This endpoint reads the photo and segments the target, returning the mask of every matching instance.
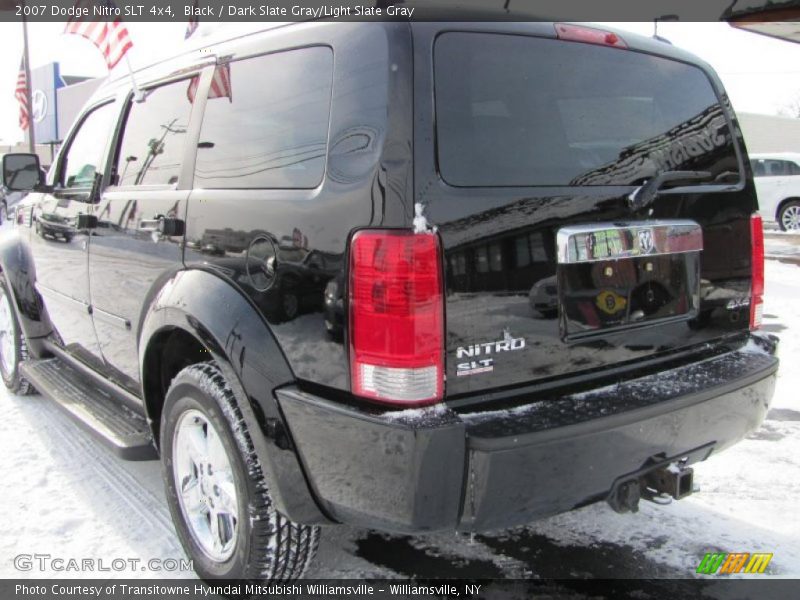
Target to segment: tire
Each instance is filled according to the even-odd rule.
[[[282,321],[290,321],[294,319],[299,315],[300,309],[300,300],[293,288],[291,288],[281,292],[280,297],[280,317]]]
[[[25,338],[19,324],[16,312],[13,307],[12,301],[4,275],[0,280],[0,375],[9,391],[18,395],[30,395],[37,392],[31,383],[21,375],[19,367],[22,362],[28,359],[28,350]]]
[[[264,476],[236,398],[217,366],[212,363],[199,363],[185,368],[174,378],[167,393],[161,420],[161,456],[168,503],[179,538],[199,577],[205,580],[226,579],[242,579],[254,581],[288,581],[301,577],[316,554],[320,527],[296,524],[275,510]],[[213,527],[212,514],[216,514],[216,533]],[[178,480],[185,492],[179,497]]]
[[[800,200],[791,200],[782,205],[777,216],[777,219],[779,226],[782,231],[800,231]]]

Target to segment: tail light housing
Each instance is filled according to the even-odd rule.
[[[352,237],[350,254],[349,307],[349,325],[351,388],[355,395],[377,402],[399,406],[419,406],[440,401],[443,395],[443,372],[444,325],[440,243],[437,235],[428,233],[417,234],[403,230],[361,230]]]
[[[759,329],[762,323],[763,309],[764,279],[764,242],[763,225],[761,216],[757,214],[753,214],[750,221],[751,229],[751,285],[750,308],[750,330]]]

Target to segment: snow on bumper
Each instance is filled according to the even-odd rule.
[[[534,402],[509,410],[461,414],[443,406],[389,413],[371,413],[316,397],[292,387],[276,392],[313,494],[327,514],[338,522],[399,532],[413,532],[452,529],[480,531],[514,526],[606,498],[616,479],[638,470],[655,457],[689,457],[689,464],[731,445],[757,428],[765,417],[773,393],[778,362],[772,346],[766,349],[752,345],[679,368],[578,394]]]

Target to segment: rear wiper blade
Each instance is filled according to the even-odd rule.
[[[657,196],[659,191],[663,185],[670,182],[688,180],[709,180],[713,175],[707,171],[664,171],[651,179],[631,193],[628,197],[628,203],[630,208],[636,212],[651,205]]]

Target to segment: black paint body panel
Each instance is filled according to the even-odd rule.
[[[320,503],[337,520],[354,525],[409,533],[450,529],[477,531],[512,527],[606,498],[617,479],[645,467],[652,458],[687,456],[692,463],[729,446],[757,428],[766,415],[773,392],[778,361],[769,349],[732,351],[704,362],[627,381],[615,386],[523,405],[509,411],[458,413],[450,409],[427,409],[395,416],[371,414],[338,405],[291,388],[278,390],[278,398],[307,474]],[[574,410],[579,402],[609,408],[603,415]],[[675,393],[651,394],[650,389],[664,389],[690,371],[693,376],[670,388]],[[616,402],[618,397],[628,397],[627,403]],[[704,452],[692,451],[708,446]]]

